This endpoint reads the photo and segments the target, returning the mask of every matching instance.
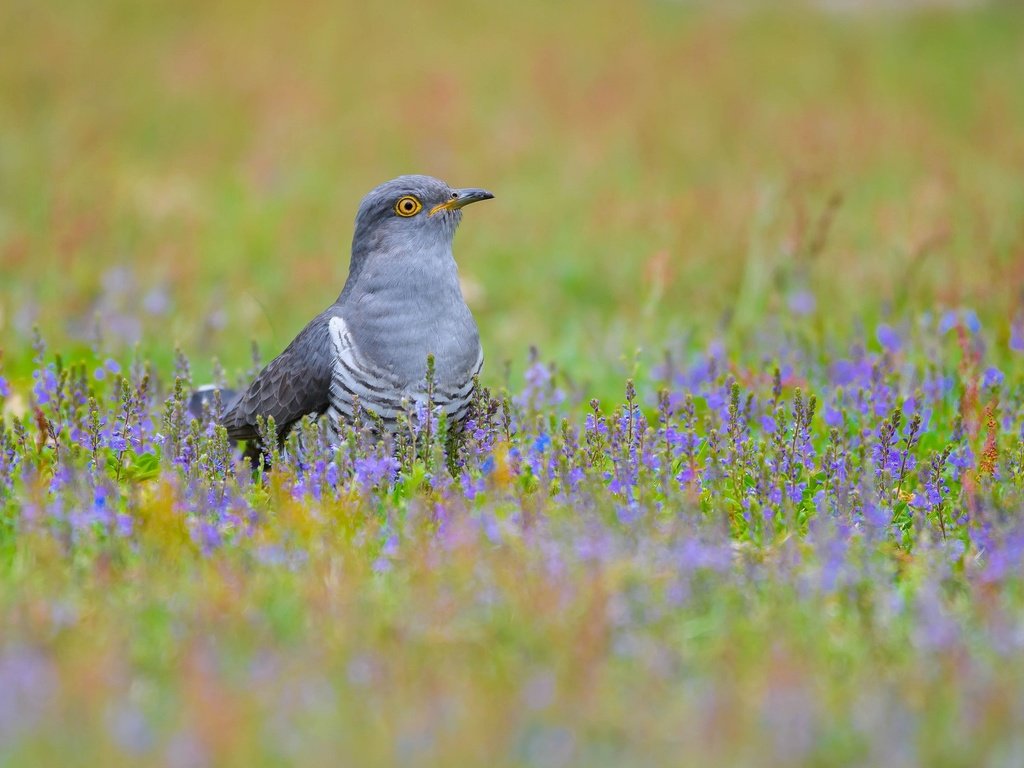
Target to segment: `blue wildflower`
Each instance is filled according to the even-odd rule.
[[[896,330],[887,324],[879,324],[876,330],[876,337],[882,347],[891,352],[896,352],[902,347],[902,341]]]
[[[959,316],[957,311],[953,310],[947,310],[941,316],[938,328],[940,334],[944,334],[956,327],[959,323]]]
[[[354,468],[356,480],[364,486],[376,486],[384,481],[391,482],[399,467],[398,463],[392,456],[385,456],[375,457],[371,456],[356,459]]]
[[[797,315],[805,316],[813,313],[816,307],[816,298],[813,292],[806,289],[791,291],[787,297],[787,304],[790,311]]]
[[[823,409],[822,417],[825,424],[830,427],[839,427],[843,426],[844,420],[842,410],[830,404]]]
[[[993,366],[986,369],[983,378],[983,387],[987,389],[995,389],[1001,387],[1005,378],[1004,374],[996,367]]]
[[[121,368],[118,362],[111,357],[104,361],[102,366],[97,368],[94,373],[94,378],[97,380],[101,380],[105,379],[108,373],[116,375],[121,372]]]
[[[199,522],[197,533],[198,542],[204,555],[208,555],[222,545],[223,540],[220,529],[213,523],[207,520],[203,520]]]
[[[43,405],[49,403],[56,394],[58,383],[54,367],[51,365],[44,369],[33,371],[33,377],[36,383],[33,388],[33,392],[35,401],[38,405]]]
[[[940,334],[944,334],[957,327],[962,326],[972,333],[976,335],[980,333],[982,329],[981,323],[975,311],[970,309],[960,309],[958,310],[948,310],[941,316],[938,328]]]
[[[1024,352],[1024,312],[1015,319],[1011,326],[1009,345],[1010,349],[1015,352]]]
[[[975,311],[971,309],[962,310],[962,316],[963,322],[966,327],[971,333],[976,335],[980,333],[982,329],[982,326],[979,318]]]

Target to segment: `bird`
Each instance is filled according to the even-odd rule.
[[[459,425],[467,418],[484,358],[478,327],[462,293],[452,243],[465,206],[495,197],[481,188],[454,188],[439,179],[423,175],[403,175],[379,185],[363,198],[356,214],[348,277],[337,299],[308,323],[278,356],[263,368],[243,392],[220,391],[225,406],[220,421],[233,441],[259,441],[258,421],[273,418],[280,443],[305,415],[326,415],[335,435],[353,419],[357,407],[391,434],[397,431],[400,417],[411,404],[424,404],[428,397],[427,372],[428,356],[433,358],[432,404],[442,410],[451,424]],[[214,397],[213,387],[203,387],[192,396],[188,409],[195,415]]]

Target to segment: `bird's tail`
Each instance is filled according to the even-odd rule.
[[[208,418],[219,423],[224,415],[237,397],[237,391],[229,388],[221,388],[213,384],[201,386],[193,392],[188,402],[188,411],[193,417],[201,422]],[[261,457],[265,466],[270,466],[270,459],[262,450],[258,440],[248,440],[243,455],[249,457],[254,475],[260,465]],[[230,442],[234,445],[237,441],[229,437]]]
[[[222,416],[227,407],[235,398],[237,393],[233,389],[223,388],[211,384],[199,387],[191,396],[188,403],[188,411],[194,418],[201,420],[207,415],[212,415],[216,420]]]

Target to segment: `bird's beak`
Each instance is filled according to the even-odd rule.
[[[430,210],[429,215],[432,216],[441,211],[458,210],[471,203],[494,198],[493,194],[486,190],[477,188],[465,188],[453,190],[453,197],[446,201],[435,206]]]

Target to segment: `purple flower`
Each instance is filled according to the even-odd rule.
[[[97,368],[94,373],[94,378],[99,381],[104,380],[108,373],[115,374],[115,375],[120,373],[121,369],[120,365],[115,360],[108,358],[101,367]]]
[[[49,403],[56,394],[58,383],[55,371],[52,365],[44,369],[33,371],[33,377],[36,382],[33,388],[33,392],[37,405],[43,405]]]
[[[480,516],[479,520],[480,526],[489,541],[493,544],[497,544],[501,543],[503,537],[502,532],[497,520],[493,514],[485,511]]]
[[[953,389],[955,382],[953,378],[939,374],[926,376],[922,386],[923,391],[927,399],[934,400],[940,400]]]
[[[530,364],[525,373],[526,385],[521,393],[515,397],[515,402],[522,407],[533,406],[556,405],[564,400],[564,392],[554,386],[552,368],[536,359],[536,350],[532,350],[531,357],[535,360]]]
[[[104,485],[97,485],[94,490],[93,503],[93,508],[96,513],[104,513],[107,509],[110,492],[109,488]]]
[[[628,503],[616,505],[616,516],[619,522],[625,526],[632,526],[642,515],[642,511],[639,505],[636,501],[629,501]]]
[[[898,333],[890,326],[886,324],[880,324],[876,330],[876,337],[882,347],[891,352],[897,352],[901,347],[902,341]]]
[[[962,445],[951,452],[948,461],[949,465],[955,469],[954,478],[958,479],[963,472],[973,466],[974,462],[974,455],[968,445]]]
[[[729,568],[732,558],[732,553],[727,545],[706,543],[695,537],[687,537],[677,549],[677,559],[680,570],[687,572],[691,572],[704,569],[715,571],[724,571]]]
[[[1024,352],[1024,313],[1020,313],[1011,325],[1009,346],[1012,351],[1019,352]]]
[[[0,397],[6,397],[10,395],[10,387],[6,379],[2,376],[0,376]]]
[[[865,505],[863,511],[865,520],[872,526],[879,529],[889,525],[892,520],[892,512],[887,506],[874,504],[870,499],[866,499]]]
[[[834,384],[841,386],[845,386],[860,381],[865,381],[869,379],[871,374],[871,362],[864,358],[855,360],[841,359],[831,363],[829,377]]]
[[[816,299],[814,294],[810,290],[804,289],[790,292],[787,297],[787,304],[791,312],[797,315],[808,315],[814,312],[816,305]]]
[[[977,315],[973,310],[967,309],[962,309],[958,310],[949,310],[945,311],[940,319],[938,329],[940,334],[944,334],[953,329],[961,325],[974,334],[980,333],[981,329],[981,324]]]
[[[117,431],[118,432],[108,432],[108,436],[106,442],[107,447],[116,452],[120,453],[125,451],[128,447],[127,441],[121,432]]]
[[[335,461],[331,461],[326,464],[324,471],[324,480],[326,484],[332,488],[336,488],[339,481],[339,469],[337,464]]]
[[[149,314],[158,316],[166,314],[170,307],[170,301],[166,289],[160,285],[150,290],[143,299],[142,304],[143,309]]]
[[[990,546],[985,553],[986,562],[982,577],[984,581],[991,582],[1001,581],[1009,575],[1019,572],[1024,561],[1024,532],[1014,531],[1007,535],[1004,541],[990,542]]]
[[[1004,374],[997,367],[991,366],[985,372],[983,378],[983,387],[989,389],[995,389],[1001,387],[1005,378]]]
[[[116,533],[123,538],[127,538],[132,535],[134,528],[134,519],[129,515],[122,513],[118,513],[115,520],[116,526]]]
[[[971,309],[964,309],[962,312],[963,323],[972,334],[979,334],[982,329],[981,323],[975,311]]]
[[[719,419],[724,422],[728,418],[729,398],[728,386],[721,386],[713,389],[706,394],[706,402],[709,409],[717,413]]]
[[[954,310],[947,310],[941,316],[938,328],[940,334],[945,334],[957,326],[959,322],[958,313]]]
[[[485,490],[486,486],[483,478],[474,478],[468,472],[463,471],[460,480],[461,487],[463,494],[467,501],[471,503],[475,500],[477,496]]]
[[[390,456],[368,457],[361,457],[356,460],[354,468],[356,480],[365,487],[373,487],[387,480],[388,483],[392,482],[399,467],[398,462]]]
[[[830,427],[841,427],[844,422],[842,411],[838,408],[832,405],[826,405],[822,415],[824,423]]]
[[[393,561],[398,552],[399,546],[399,541],[397,535],[392,532],[385,541],[378,556],[374,562],[372,568],[375,573],[386,573],[392,569]]]
[[[685,488],[699,476],[696,468],[686,464],[684,464],[675,478],[680,487]]]
[[[587,432],[594,433],[603,436],[608,436],[608,427],[606,421],[603,419],[599,419],[593,414],[589,414],[586,418],[585,427]]]
[[[203,520],[199,522],[197,533],[198,542],[204,555],[208,555],[222,545],[223,539],[220,531],[217,525],[207,520]]]

